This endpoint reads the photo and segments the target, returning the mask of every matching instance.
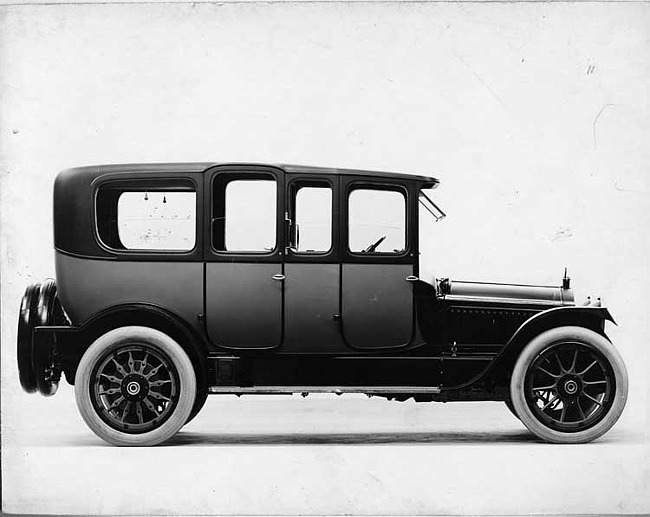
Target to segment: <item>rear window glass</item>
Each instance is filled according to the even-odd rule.
[[[97,226],[100,239],[108,247],[121,250],[164,251],[189,251],[195,248],[196,240],[196,192],[188,190],[164,190],[160,189],[150,190],[124,190],[112,188],[100,191],[97,198]]]
[[[196,227],[195,215],[196,199],[196,194],[192,192],[123,192],[118,201],[118,232],[120,240],[126,249],[159,250],[190,250],[194,248],[196,237],[195,233]]]

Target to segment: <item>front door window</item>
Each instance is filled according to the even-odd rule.
[[[354,253],[378,253],[399,254],[404,252],[406,244],[406,199],[401,192],[393,190],[378,190],[363,188],[353,189],[349,196],[349,250]]]

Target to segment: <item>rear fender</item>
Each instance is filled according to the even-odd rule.
[[[130,304],[118,306],[102,311],[78,328],[68,327],[56,332],[67,381],[73,385],[77,366],[83,355],[88,348],[98,337],[115,328],[131,325],[147,326],[164,332],[181,345],[188,355],[194,366],[197,376],[197,384],[201,387],[207,383],[207,346],[204,340],[182,319],[166,310],[154,305],[146,304]]]

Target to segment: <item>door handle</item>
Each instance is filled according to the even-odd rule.
[[[405,278],[405,280],[408,282],[415,282],[419,280],[420,279],[416,276],[410,275]]]
[[[281,274],[276,274],[271,277],[275,280],[280,281],[282,281],[286,279],[285,275]]]

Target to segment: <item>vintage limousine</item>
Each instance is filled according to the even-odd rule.
[[[543,440],[559,443],[580,443],[596,439],[612,427],[624,409],[629,381],[623,361],[603,330],[613,316],[598,302],[577,306],[566,273],[560,286],[509,285],[420,278],[418,231],[421,217],[445,217],[430,196],[439,181],[430,176],[284,165],[177,163],[91,166],[61,171],[54,184],[54,235],[56,278],[27,287],[20,309],[17,354],[20,383],[25,391],[54,395],[62,373],[74,387],[78,408],[88,426],[101,438],[115,445],[154,445],[169,439],[201,410],[209,394],[362,393],[394,400],[439,401],[478,400],[503,401],[530,431]]]

